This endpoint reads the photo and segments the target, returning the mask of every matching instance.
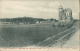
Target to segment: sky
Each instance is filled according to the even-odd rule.
[[[51,19],[49,18],[58,19],[59,17],[58,13],[59,15],[59,10],[58,9],[61,4],[63,7],[63,9],[67,8],[71,8],[72,10],[72,15],[74,19],[79,19],[79,1],[78,0],[72,1],[66,1],[68,0],[64,1],[56,0],[51,1],[47,0],[49,1],[1,1],[0,8],[1,6],[0,11],[0,18],[10,18],[23,17],[25,16],[28,17],[38,18]]]

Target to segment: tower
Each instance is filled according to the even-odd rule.
[[[72,10],[70,8],[66,8],[65,11],[66,11],[65,16],[66,14],[66,21],[71,21],[72,19]]]
[[[63,8],[61,4],[59,7],[59,21],[63,20],[62,19],[63,12]]]

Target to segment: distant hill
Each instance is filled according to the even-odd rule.
[[[24,23],[29,24],[27,23],[34,24],[37,22],[41,23],[39,22],[44,21],[55,21],[57,19],[51,19],[53,18],[49,19],[38,18],[26,17],[20,17],[16,18],[8,18],[0,19],[0,22],[9,22],[14,23],[12,22],[17,23]]]

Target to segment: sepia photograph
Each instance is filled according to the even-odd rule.
[[[16,49],[22,50],[20,49],[24,49],[28,50],[26,49],[30,50],[28,49],[34,50],[32,49],[37,49],[41,50],[42,49],[46,49],[46,51],[52,51],[49,49],[62,49],[60,48],[68,49],[72,49],[78,51],[79,51],[79,43],[80,43],[79,40],[79,33],[80,35],[79,30],[80,29],[79,26],[80,22],[79,15],[79,0],[29,0],[31,1],[27,0],[10,0],[12,1],[8,0],[0,0],[0,49],[1,51],[5,51],[11,49],[11,50],[13,49],[17,50]],[[76,50],[77,48],[78,50]]]

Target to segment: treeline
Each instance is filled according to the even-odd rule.
[[[40,22],[39,23],[43,21],[56,21],[56,19],[51,19],[53,18],[49,19],[38,18],[26,17],[20,17],[16,18],[8,18],[0,19],[0,22],[4,22],[17,23],[24,23],[29,24],[27,23],[31,24],[35,24],[36,22]]]

